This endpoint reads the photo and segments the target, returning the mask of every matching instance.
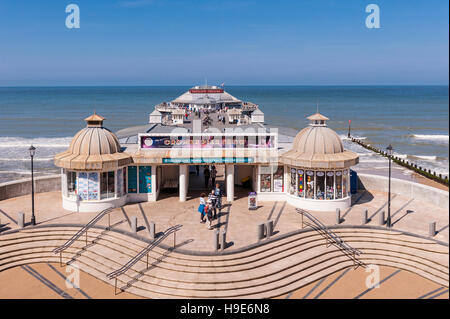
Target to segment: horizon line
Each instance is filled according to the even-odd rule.
[[[427,87],[436,86],[449,87],[449,83],[445,84],[234,84],[221,86],[219,85],[211,85],[224,88],[229,87],[417,87],[419,86],[424,87],[429,86]],[[177,84],[169,84],[165,85],[161,84],[143,85],[126,85],[128,84],[120,85],[121,84],[113,85],[105,85],[100,84],[96,85],[10,85],[12,86],[6,85],[7,86],[0,85],[0,88],[43,88],[86,87],[183,87],[187,86],[192,87],[197,85]]]

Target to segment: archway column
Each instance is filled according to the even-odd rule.
[[[232,202],[234,199],[234,165],[232,164],[230,165],[226,165],[226,175],[227,195],[227,200],[228,202]]]
[[[179,168],[179,200],[180,202],[184,202],[186,201],[187,193],[188,173],[188,166],[186,165],[180,165]]]

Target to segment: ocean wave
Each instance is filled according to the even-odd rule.
[[[33,138],[11,137],[0,137],[0,148],[23,147],[28,147],[32,145],[36,147],[57,148],[61,148],[68,147],[73,137],[46,138]]]
[[[438,135],[440,134],[432,135],[418,134],[414,134],[410,136],[412,137],[420,140],[426,140],[445,141],[449,141],[449,135]]]
[[[342,134],[338,136],[343,140],[350,140],[350,138],[348,138],[348,135],[347,135]],[[364,137],[352,136],[354,139],[363,140],[367,139],[367,137]]]
[[[438,157],[436,156],[419,155],[411,155],[411,157],[416,158],[422,159],[425,160],[434,161],[438,159]]]

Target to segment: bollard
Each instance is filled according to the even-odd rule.
[[[339,208],[336,208],[336,224],[340,224],[341,223],[340,210]]]
[[[385,223],[385,212],[383,211],[381,211],[377,214],[379,214],[379,225],[384,225]]]
[[[214,232],[214,241],[213,239],[214,245],[214,249],[216,252],[219,248],[219,231],[217,228]]]
[[[265,230],[265,226],[263,223],[258,225],[258,233],[257,231],[258,238],[258,242],[264,238]]]
[[[429,225],[429,237],[434,237],[436,234],[436,222],[430,222]]]
[[[265,223],[266,232],[266,236],[264,237],[269,238],[271,235],[272,237],[273,231],[273,221],[271,220]]]
[[[368,220],[368,211],[366,208],[362,213],[362,225],[363,225],[367,224]]]
[[[222,230],[220,233],[220,239],[219,237],[220,245],[220,250],[223,251],[225,249],[226,245],[226,231]]]
[[[137,233],[137,218],[136,216],[132,216],[131,219],[131,230],[133,233]]]
[[[156,227],[154,222],[151,221],[149,225],[149,229],[150,235],[151,240],[155,240],[156,234],[156,230],[155,232]]]
[[[25,221],[25,217],[24,213],[20,212],[18,214],[18,224],[19,228],[24,228]]]

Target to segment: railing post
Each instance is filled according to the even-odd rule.
[[[149,226],[150,230],[149,228],[150,238],[151,240],[155,240],[155,223],[151,221]]]
[[[338,208],[336,208],[336,224],[337,224],[339,225],[341,221],[340,213],[340,209]]]
[[[19,228],[24,228],[25,222],[25,216],[23,212],[19,212],[18,215],[18,224]]]
[[[363,225],[367,224],[368,220],[367,221],[368,217],[368,211],[366,208],[362,213],[362,225]]]
[[[85,238],[86,246],[88,245],[88,231],[86,228],[86,234]]]
[[[430,237],[434,237],[436,234],[436,222],[431,222],[430,221],[428,230],[429,236]]]
[[[132,216],[131,221],[131,229],[133,233],[137,233],[137,218],[136,216]]]
[[[217,229],[215,230],[214,231],[214,241],[213,239],[214,246],[214,250],[217,251],[219,250],[219,230]]]
[[[381,226],[385,224],[385,213],[384,211],[380,211],[379,214],[379,225],[381,225]]]
[[[60,251],[60,267],[63,267],[62,262],[62,251]]]
[[[269,238],[271,235],[272,237],[273,229],[273,221],[271,220],[265,223],[266,232],[266,236],[264,237]]]
[[[262,240],[264,237],[265,230],[265,226],[264,223],[262,223],[258,225],[258,233],[257,231],[258,238],[258,242]]]
[[[148,269],[148,261],[149,253],[147,253],[147,254],[146,258],[147,256],[146,261],[146,269]]]
[[[226,244],[226,231],[222,230],[220,233],[220,249],[222,252],[225,248]]]

